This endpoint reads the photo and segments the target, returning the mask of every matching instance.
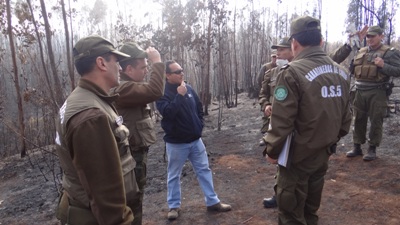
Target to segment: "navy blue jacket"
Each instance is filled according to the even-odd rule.
[[[166,82],[164,96],[155,102],[158,110],[162,116],[161,126],[165,132],[164,141],[170,143],[189,143],[201,138],[202,130],[204,125],[202,105],[198,96],[190,85],[186,84],[187,92],[184,97],[176,92],[179,85]]]

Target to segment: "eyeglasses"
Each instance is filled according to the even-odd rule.
[[[377,36],[378,35],[366,35],[367,38],[373,38]]]
[[[178,70],[173,72],[170,72],[170,74],[175,74],[179,75],[183,73],[183,69]]]

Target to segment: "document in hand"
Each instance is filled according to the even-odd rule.
[[[293,136],[294,133],[292,131],[287,137],[284,144],[283,148],[278,158],[278,164],[282,166],[287,167],[289,157],[289,153],[291,145],[291,143]]]

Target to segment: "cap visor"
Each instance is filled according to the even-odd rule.
[[[113,53],[119,56],[117,57],[121,59],[125,58],[129,58],[130,56],[130,55],[123,53],[117,50],[112,50],[114,51],[110,51]]]
[[[282,45],[273,45],[272,44],[271,49],[276,49],[280,47],[283,48],[292,48],[290,46]]]
[[[125,57],[120,59],[120,61],[125,61],[133,59],[143,59],[148,57],[146,56],[148,56],[146,52],[143,52],[139,54],[140,55]]]

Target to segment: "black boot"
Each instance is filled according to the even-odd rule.
[[[276,195],[275,197],[275,195],[270,198],[264,198],[263,203],[264,207],[267,208],[273,208],[277,207]]]
[[[376,159],[376,146],[374,146],[370,145],[368,149],[368,152],[367,153],[363,158],[364,161],[371,161]]]
[[[362,151],[361,146],[360,144],[354,144],[354,149],[350,151],[349,150],[346,154],[347,157],[352,157],[359,156],[363,155]]]

